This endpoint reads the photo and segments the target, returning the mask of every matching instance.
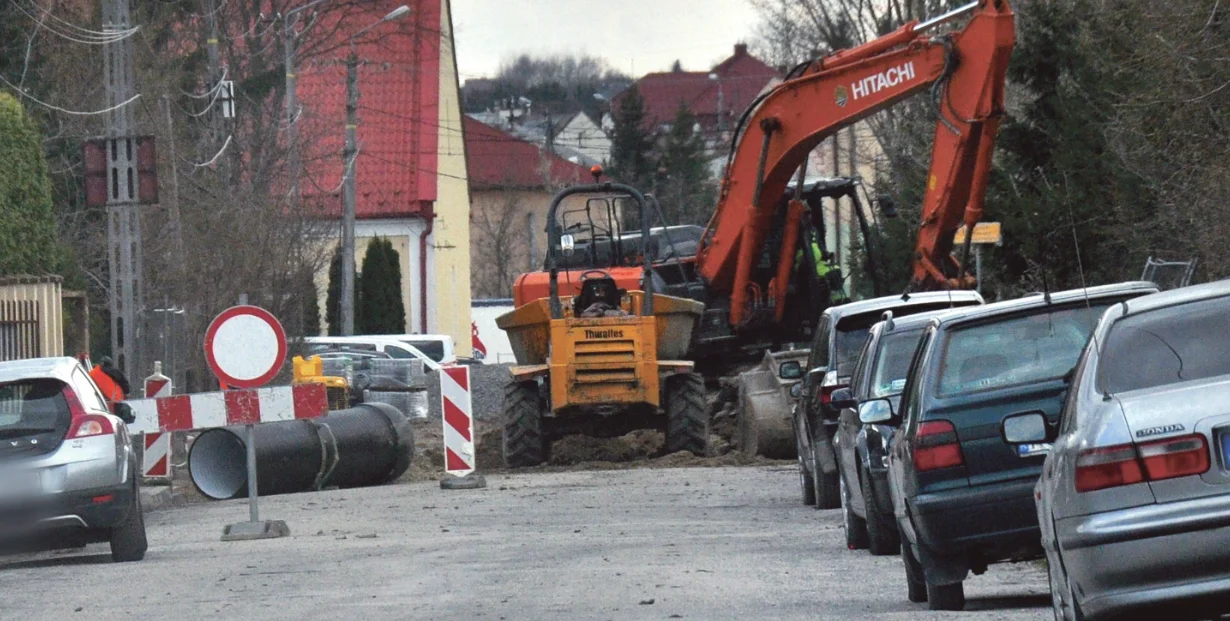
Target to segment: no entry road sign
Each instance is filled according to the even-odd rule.
[[[287,348],[285,333],[279,321],[267,311],[256,306],[242,305],[229,308],[218,315],[211,323],[206,333],[205,348],[207,362],[219,380],[228,386],[240,388],[253,388],[265,385],[277,375],[285,360]]]

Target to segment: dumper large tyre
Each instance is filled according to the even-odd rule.
[[[698,456],[706,456],[708,447],[710,417],[706,406],[704,381],[702,375],[695,373],[673,375],[667,378],[665,388],[665,408],[667,417],[666,452],[688,451]]]
[[[549,440],[543,426],[543,416],[545,405],[535,381],[511,382],[506,386],[503,407],[502,447],[504,460],[507,467],[512,468],[529,467],[539,465],[548,460]]]

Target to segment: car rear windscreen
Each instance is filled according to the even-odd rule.
[[[872,398],[880,398],[901,393],[904,387],[908,369],[922,333],[922,329],[906,331],[893,332],[881,337],[877,357],[871,379],[869,393]]]
[[[978,304],[977,300],[960,300],[951,303],[947,302],[932,304],[915,304],[896,307],[886,306],[874,311],[843,317],[838,321],[835,332],[835,369],[839,377],[847,377],[852,374],[859,354],[872,326],[883,319],[883,312],[891,310],[897,318],[925,312],[933,312],[946,309]]]
[[[1227,298],[1218,298],[1150,311],[1120,319],[1111,329],[1104,345],[1100,370],[1099,385],[1103,391],[1113,394],[1226,375],[1230,375],[1230,311],[1226,308]]]
[[[1060,378],[1073,368],[1097,321],[1109,303],[1040,310],[1024,316],[1016,315],[1004,319],[949,331],[943,344],[938,391],[940,397],[1021,385]]]
[[[63,394],[64,384],[56,379],[40,378],[0,384],[0,456],[11,452],[8,448],[24,453],[31,449],[30,440],[38,440],[42,446],[54,449],[67,433],[72,417],[68,404]]]
[[[443,342],[439,340],[421,340],[403,339],[404,342],[416,348],[429,358],[436,362],[443,362],[445,350]]]

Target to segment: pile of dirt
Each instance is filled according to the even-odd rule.
[[[573,435],[564,437],[551,444],[549,463],[522,471],[564,471],[667,467],[706,467],[768,465],[786,462],[744,455],[736,449],[738,390],[734,377],[721,379],[717,386],[709,391],[706,401],[711,417],[710,451],[707,456],[696,456],[686,452],[664,453],[664,434],[657,430],[637,430],[622,436],[607,438]],[[416,453],[410,470],[402,477],[401,481],[421,481],[441,478],[444,470],[443,437],[440,419],[414,421]],[[499,420],[475,420],[477,441],[476,445],[478,470],[484,473],[507,472],[503,465],[501,430]]]
[[[654,430],[636,430],[625,435],[613,438],[599,438],[580,435],[566,436],[552,444],[549,463],[556,466],[568,466],[591,462],[627,462],[648,459],[661,451],[665,438],[662,432]]]
[[[716,455],[724,455],[737,449],[737,421],[739,404],[738,399],[737,377],[721,377],[717,388],[709,390],[706,401],[710,416],[711,452]]]

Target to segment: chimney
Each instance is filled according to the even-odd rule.
[[[734,57],[742,57],[747,55],[747,43],[736,43],[734,46]]]

